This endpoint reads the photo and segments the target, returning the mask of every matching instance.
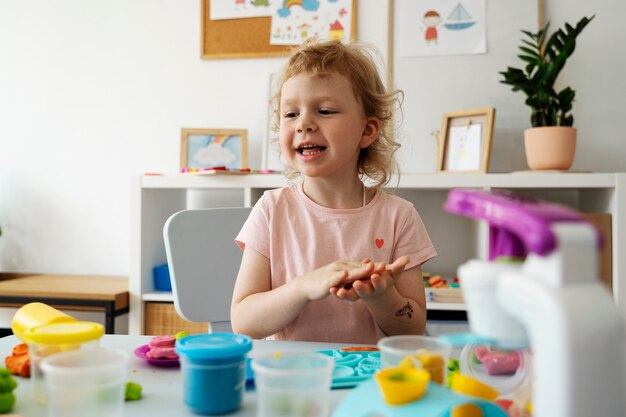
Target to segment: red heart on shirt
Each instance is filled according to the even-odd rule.
[[[376,245],[378,248],[382,248],[382,247],[384,243],[384,239],[380,238],[381,239],[376,239],[375,241]]]

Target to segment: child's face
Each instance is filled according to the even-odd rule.
[[[438,16],[429,16],[423,18],[424,25],[427,27],[434,27],[438,26],[441,21],[441,18]]]
[[[308,177],[327,177],[350,178],[358,172],[356,168],[360,149],[369,146],[377,137],[379,124],[376,118],[366,118],[362,105],[355,96],[351,84],[347,78],[335,72],[318,75],[302,73],[287,80],[282,86],[280,105],[280,139],[281,151],[290,166]]]

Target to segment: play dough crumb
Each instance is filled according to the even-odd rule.
[[[180,339],[189,335],[190,334],[186,331],[184,330],[175,334],[174,337],[176,340]]]
[[[28,347],[25,343],[20,343],[13,348],[11,355],[5,358],[5,366],[12,374],[24,377],[30,377],[30,357]]]
[[[0,368],[0,414],[4,414],[10,412],[13,407],[15,403],[15,396],[12,391],[17,387],[17,384],[11,375],[10,371],[4,368]]]
[[[125,400],[128,401],[135,401],[141,399],[142,395],[142,387],[140,384],[133,382],[127,382],[125,388]]]

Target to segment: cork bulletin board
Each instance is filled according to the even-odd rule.
[[[210,0],[201,0],[201,58],[206,59],[266,57],[287,55],[293,46],[286,45],[270,45],[271,17],[260,17],[224,20],[209,20]],[[352,0],[351,40],[355,38],[356,28],[356,0]]]

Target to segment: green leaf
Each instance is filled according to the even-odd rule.
[[[531,42],[523,39],[522,42],[523,43],[527,45],[532,49],[538,52],[539,51],[539,47],[538,46],[535,42]]]
[[[523,46],[519,48],[521,51],[526,52],[527,56],[531,57],[535,59],[540,59],[540,57],[539,53],[535,50],[525,47],[523,47]]]

